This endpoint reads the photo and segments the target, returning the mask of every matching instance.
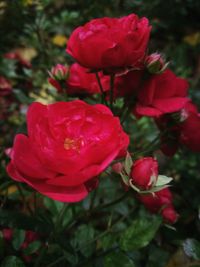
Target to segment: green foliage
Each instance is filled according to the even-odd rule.
[[[106,256],[104,260],[104,267],[122,267],[120,266],[129,267],[133,267],[135,266],[133,260],[127,255],[123,252],[117,251],[112,253],[111,253]]]
[[[25,267],[24,263],[17,257],[15,256],[8,256],[10,257],[6,257],[1,264],[1,267]]]
[[[160,217],[154,216],[150,217],[142,217],[135,220],[132,223],[121,235],[120,241],[120,245],[123,250],[128,251],[139,249],[148,245],[149,243],[154,237],[162,221]]]

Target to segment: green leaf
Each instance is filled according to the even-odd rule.
[[[132,222],[131,226],[126,229],[122,234],[120,240],[120,245],[123,250],[128,251],[134,250],[147,246],[149,243],[154,237],[161,223],[161,218],[157,216],[152,216],[150,217],[146,216],[148,217],[143,217],[136,220]]]
[[[108,254],[104,259],[104,267],[133,267],[135,266],[133,260],[124,253],[118,251]]]
[[[23,250],[23,252],[24,254],[29,255],[34,253],[38,251],[41,246],[41,242],[36,240],[37,241],[34,241],[28,245],[28,247]]]
[[[129,186],[129,176],[128,176],[125,174],[121,172],[120,171],[120,175],[124,183],[128,186]]]
[[[54,215],[58,214],[65,204],[64,203],[53,200],[47,197],[45,197],[44,200],[44,204],[50,211],[53,215]]]
[[[124,168],[128,176],[130,175],[132,164],[133,166],[133,162],[130,154],[128,152],[125,159]]]
[[[113,247],[116,243],[116,235],[114,235],[111,233],[107,233],[107,234],[103,236],[100,240],[100,244],[103,249],[106,250]]]
[[[25,231],[20,229],[15,229],[13,233],[13,237],[12,242],[13,247],[15,250],[19,250],[25,239]]]
[[[2,261],[1,267],[25,267],[24,263],[18,258],[15,256],[8,256],[10,257],[6,257],[3,262]]]
[[[173,178],[162,175],[158,175],[158,177],[155,185],[158,186],[163,186],[169,183],[173,180]]]
[[[143,191],[141,190],[138,192],[142,194],[147,194],[156,192],[161,191],[161,190],[166,188],[170,186],[171,185],[165,185],[163,186],[156,186],[148,190]]]
[[[77,230],[75,234],[75,238],[73,244],[85,257],[90,257],[92,254],[95,248],[95,246],[93,242],[90,242],[93,240],[95,232],[93,227],[89,225],[81,225]]]
[[[183,243],[183,247],[184,251],[185,252],[187,256],[191,257],[196,260],[200,260],[200,242],[194,239],[185,239],[187,240]]]

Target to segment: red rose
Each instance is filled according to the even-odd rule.
[[[167,188],[166,188],[152,194],[148,194],[142,195],[141,193],[138,197],[138,198],[150,212],[155,213],[161,212],[163,219],[169,223],[173,223],[177,220],[178,216],[174,209],[172,202],[172,195],[169,189]]]
[[[93,94],[100,93],[100,89],[97,80],[95,73],[91,73],[90,74],[89,69],[83,67],[77,63],[73,63],[75,64],[71,65],[69,74],[69,78],[67,81],[67,90],[68,94],[72,95],[77,94]],[[105,76],[101,71],[99,75],[103,89],[105,91],[109,90],[110,84],[110,80],[109,76]]]
[[[129,140],[128,136],[124,132],[117,117],[114,117],[110,110],[106,106],[99,104],[92,106],[82,101],[76,101],[68,102],[60,102],[48,105],[43,105],[39,103],[33,103],[28,110],[27,119],[28,136],[19,133],[15,138],[11,161],[7,167],[8,174],[15,180],[27,183],[41,193],[55,200],[66,202],[76,202],[81,200],[86,197],[91,189],[91,185],[96,185],[96,183],[90,180],[97,176],[108,167],[111,162],[128,146]]]
[[[188,84],[186,80],[178,77],[170,70],[168,68],[164,73],[160,74],[154,75],[144,83],[144,84],[138,95],[138,102],[136,106],[136,113],[142,115],[156,117],[160,116],[166,113],[176,112],[183,108],[185,104],[189,101],[187,95]]]
[[[0,96],[4,96],[10,94],[12,89],[12,85],[11,85],[10,81],[9,81],[5,78],[2,76],[0,76]]]
[[[158,164],[156,160],[150,157],[145,157],[147,158],[142,158],[138,160],[135,161],[133,165],[131,170],[130,179],[131,179],[133,184],[142,189],[148,189],[151,187],[152,183],[156,181],[157,180],[158,172]]]
[[[121,18],[110,18],[106,17],[92,20],[84,25],[74,30],[67,43],[67,51],[78,63],[87,68],[96,70],[114,68],[122,68],[136,65],[144,58],[149,38],[151,28],[149,25],[147,17],[139,19],[137,15],[132,14]]]
[[[182,111],[182,116],[184,119],[184,120],[180,125],[180,142],[185,145],[190,149],[195,152],[200,152],[200,113],[198,113],[197,109],[192,103],[188,103],[188,105],[186,105]]]

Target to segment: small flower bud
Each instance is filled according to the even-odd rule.
[[[161,213],[163,217],[164,220],[168,223],[172,224],[176,222],[178,218],[178,215],[175,210],[173,206],[172,205],[168,205],[170,206],[165,207],[162,211]]]
[[[69,72],[69,68],[66,66],[59,64],[56,65],[56,66],[51,69],[50,76],[54,79],[58,81],[62,81],[67,79],[68,77]]]
[[[112,165],[112,170],[116,173],[120,173],[122,171],[123,167],[122,163],[119,162]]]
[[[169,63],[170,62],[165,63],[165,61],[161,54],[155,53],[152,54],[146,57],[145,64],[149,73],[154,74],[159,74],[163,72],[164,72],[167,67]]]
[[[136,186],[142,189],[148,189],[152,187],[155,183],[157,179],[158,175],[158,164],[156,160],[150,157],[145,157],[135,161],[132,167],[130,177],[132,183]]]

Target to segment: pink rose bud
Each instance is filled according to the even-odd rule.
[[[112,165],[112,170],[117,173],[120,173],[122,171],[123,167],[122,163],[119,162]]]
[[[59,64],[56,65],[56,66],[51,69],[50,76],[56,80],[60,81],[65,80],[68,78],[69,68],[66,66]]]
[[[166,207],[162,210],[161,214],[162,214],[164,220],[168,223],[172,224],[176,222],[178,218],[178,215],[174,209],[175,208],[171,205]]]
[[[167,68],[168,64],[169,63],[165,63],[165,61],[162,56],[162,55],[158,53],[154,53],[146,57],[145,64],[148,70],[151,74],[157,74],[161,73]]]
[[[134,163],[132,167],[130,178],[131,179],[133,184],[142,189],[148,189],[156,182],[158,174],[158,165],[157,161],[153,158],[149,157],[145,157],[147,158],[142,158],[134,162]]]

